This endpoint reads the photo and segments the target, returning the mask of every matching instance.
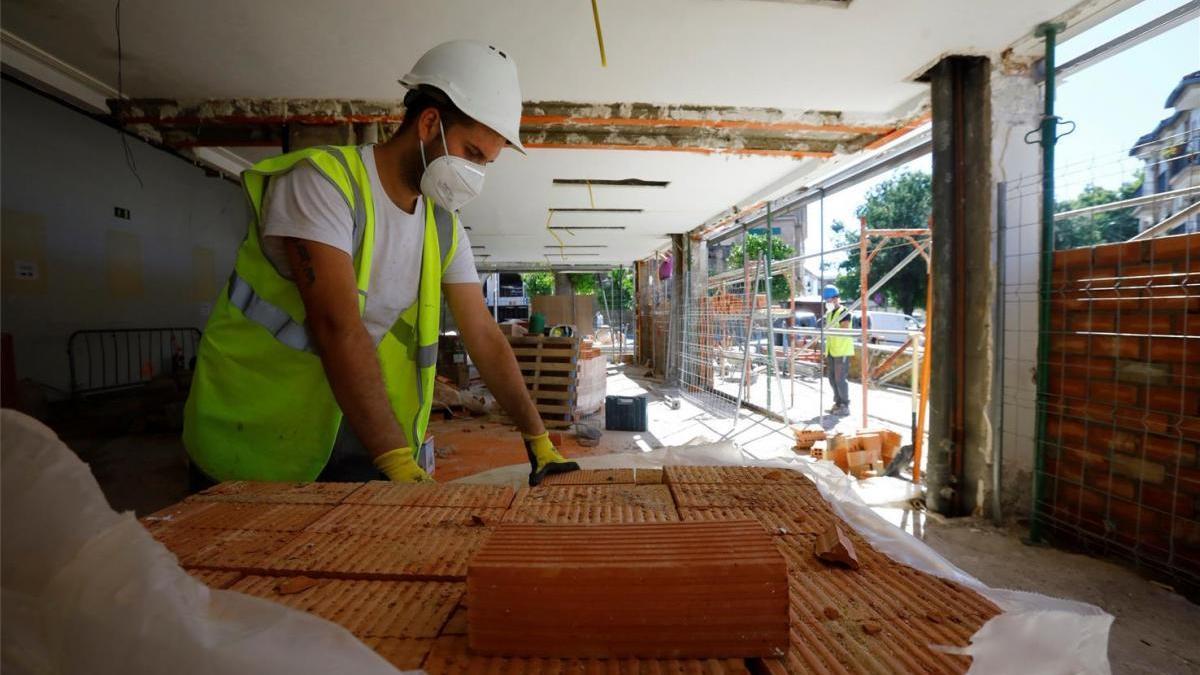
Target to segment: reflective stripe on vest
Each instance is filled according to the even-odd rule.
[[[306,328],[292,320],[287,312],[259,296],[247,282],[238,275],[235,268],[231,276],[228,288],[230,301],[249,319],[261,325],[285,345],[301,351],[315,351],[311,338]],[[454,215],[444,209],[434,208],[434,214],[443,273],[449,264],[453,242]],[[419,367],[430,367],[436,363],[438,344],[418,346],[416,360]],[[365,219],[365,209],[354,208],[356,247],[361,244],[362,232],[365,228],[365,220],[361,227],[358,223],[360,216]],[[350,180],[359,191],[360,203],[363,196],[356,181]],[[330,147],[330,152],[345,162],[344,158]],[[369,291],[359,288],[360,295],[365,298]]]

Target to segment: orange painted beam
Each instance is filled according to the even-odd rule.
[[[833,157],[835,153],[822,151],[779,150],[769,149],[718,149],[714,148],[636,145],[592,143],[586,144],[560,143],[547,143],[525,142],[525,148],[552,149],[574,149],[625,150],[671,152],[684,152],[700,154],[715,154],[757,156],[772,156],[798,158],[816,158],[827,159]]]
[[[613,126],[625,126],[667,128],[711,128],[763,130],[780,132],[801,131],[864,134],[874,135],[887,134],[897,129],[893,126],[815,124],[809,123],[781,121],[777,122],[748,120],[664,119],[660,118],[574,117],[562,115],[524,115],[521,121],[522,125]]]
[[[883,146],[911,132],[931,119],[931,113],[927,113],[904,125],[896,128],[885,135],[865,146],[865,150],[873,150]]]

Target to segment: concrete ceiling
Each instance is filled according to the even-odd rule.
[[[122,8],[123,87],[127,97],[172,99],[309,98],[397,101],[403,94],[396,80],[428,47],[451,38],[474,37],[507,49],[519,66],[527,117],[522,132],[544,142],[523,159],[510,152],[490,171],[485,193],[463,213],[487,263],[542,262],[556,239],[545,229],[548,207],[590,205],[586,189],[552,186],[551,178],[669,180],[668,188],[605,188],[592,191],[597,207],[642,208],[642,213],[596,215],[555,214],[552,225],[613,224],[627,229],[562,235],[569,244],[607,244],[566,261],[578,264],[626,263],[662,245],[664,234],[685,231],[735,204],[742,204],[763,185],[800,181],[831,156],[856,151],[919,119],[927,107],[927,88],[913,79],[945,54],[996,54],[1026,37],[1037,23],[1074,11],[1081,16],[1112,11],[1129,0],[881,0],[764,2],[749,0],[601,0],[599,5],[609,66],[601,68],[589,0],[513,0],[505,2],[386,0],[346,0],[336,3],[283,0],[210,0],[203,2],[124,0]],[[117,79],[113,0],[3,0],[6,67],[12,67],[14,43],[40,60],[110,96]],[[734,132],[698,129],[688,137],[672,136],[680,118],[734,121]],[[631,136],[623,126],[644,114],[674,121]],[[741,147],[775,148],[779,143],[818,148],[817,153],[737,152]],[[773,126],[771,144],[742,134],[764,120]],[[589,104],[602,104],[586,135],[575,133]],[[530,115],[551,102],[566,102],[567,116]],[[659,152],[606,149],[628,145],[654,146]]]

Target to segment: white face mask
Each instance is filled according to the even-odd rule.
[[[420,189],[424,196],[447,210],[457,211],[481,193],[485,175],[484,167],[463,158],[449,154],[446,146],[444,129],[439,119],[444,154],[430,163],[426,163],[423,145],[419,140],[419,145],[424,171],[420,181]]]

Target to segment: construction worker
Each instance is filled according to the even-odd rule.
[[[233,273],[215,305],[200,344],[195,375],[185,412],[184,443],[201,482],[246,479],[274,481],[363,480],[384,476],[396,482],[432,481],[414,459],[424,439],[432,402],[441,307],[444,297],[467,349],[492,393],[521,429],[531,467],[530,484],[537,484],[545,475],[579,469],[555,449],[528,394],[512,350],[484,304],[468,240],[456,212],[482,189],[485,170],[506,145],[524,154],[518,133],[522,104],[515,64],[503,50],[475,41],[451,41],[427,51],[400,81],[407,89],[404,120],[392,138],[381,145],[312,147],[263,160],[242,174],[252,213],[248,233],[239,249]]]
[[[831,384],[834,396],[834,404],[828,412],[835,415],[846,416],[850,414],[849,407],[848,378],[850,358],[854,353],[853,337],[838,335],[825,335],[825,349],[827,376]],[[823,289],[822,297],[826,304],[827,310],[824,316],[824,327],[829,328],[849,329],[851,324],[851,314],[840,302],[840,292],[834,285],[828,285]]]

